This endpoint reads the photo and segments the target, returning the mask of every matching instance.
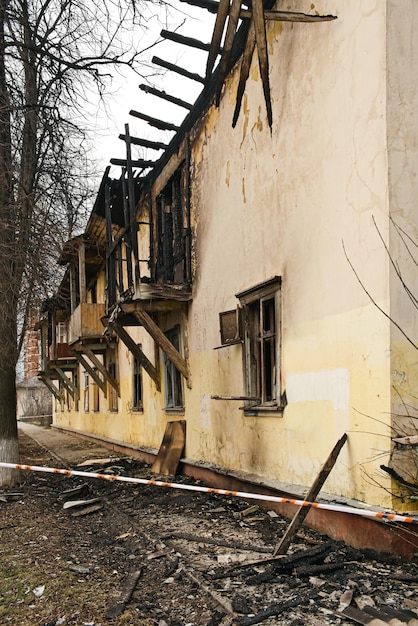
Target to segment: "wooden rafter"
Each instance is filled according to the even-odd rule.
[[[221,42],[226,20],[229,12],[229,0],[220,0],[220,2],[217,11],[213,34],[207,61],[206,72],[206,79],[208,79],[212,73],[215,62],[221,46]]]
[[[178,74],[185,77],[204,84],[206,80],[198,74],[189,71],[172,63],[165,61],[159,57],[155,56],[152,58],[152,62],[166,69],[173,71]]]
[[[268,122],[271,129],[272,125],[272,110],[270,89],[269,76],[269,69],[266,32],[263,3],[263,0],[253,0],[252,9],[253,7],[252,18],[252,22],[254,25],[256,45],[257,47],[260,73],[262,81],[264,96],[266,105]]]
[[[167,144],[161,142],[157,142],[135,137],[129,137],[129,140],[132,145],[137,145],[148,148],[156,150],[164,150],[167,148]],[[126,134],[120,134],[118,138],[126,142],[127,138]]]
[[[227,74],[230,68],[230,62],[233,43],[239,19],[239,14],[241,6],[241,0],[232,0],[232,4],[229,8],[228,21],[227,25],[223,50],[219,66],[218,85],[216,99],[217,104],[219,104],[221,92]]]
[[[179,98],[173,96],[165,92],[149,86],[142,84],[138,87],[146,93],[159,97],[169,102],[190,110],[193,108],[193,105]]]
[[[134,110],[130,110],[128,114],[132,116],[142,120],[146,122],[152,126],[160,130],[164,130],[177,132],[179,128],[178,126],[153,117]]]
[[[245,90],[246,82],[248,78],[251,64],[256,44],[254,23],[252,22],[250,25],[245,48],[243,55],[241,64],[239,82],[237,92],[236,102],[232,125],[234,128],[238,120],[238,119],[241,108],[242,100]]]

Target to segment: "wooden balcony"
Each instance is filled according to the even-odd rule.
[[[105,314],[105,304],[98,304],[82,303],[75,309],[73,314],[71,315],[69,327],[69,345],[83,338],[88,338],[101,337],[104,329],[102,324],[101,319]]]

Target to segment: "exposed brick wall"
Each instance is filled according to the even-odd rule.
[[[32,311],[28,318],[28,323],[24,343],[24,354],[23,358],[24,370],[24,378],[27,379],[31,378],[37,375],[39,370],[39,351],[38,332],[33,329],[35,325],[38,317],[37,311]]]

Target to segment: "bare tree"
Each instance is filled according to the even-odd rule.
[[[82,110],[94,88],[103,95],[111,68],[124,65],[138,67],[139,51],[132,41],[139,41],[144,2],[140,10],[135,0],[0,0],[0,335],[1,347],[0,370],[0,462],[18,463],[15,371],[26,323],[26,314],[30,309],[33,297],[39,296],[51,277],[51,260],[63,239],[72,235],[85,206],[87,165],[86,120]],[[0,485],[13,484],[18,476],[17,471],[0,468]]]

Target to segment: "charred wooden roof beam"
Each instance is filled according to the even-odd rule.
[[[179,127],[175,125],[142,113],[134,110],[130,110],[129,115],[133,116],[146,122],[152,126],[160,130],[167,131],[172,131],[177,132],[179,129]]]
[[[129,140],[131,144],[136,145],[156,150],[164,150],[167,148],[167,144],[162,143],[134,137],[130,137]],[[128,136],[124,134],[119,134],[119,139],[126,141]]]
[[[160,35],[164,38],[179,44],[186,45],[193,48],[198,49],[205,51],[209,51],[210,47],[210,43],[205,43],[198,40],[194,38],[187,37],[178,33],[169,31],[162,29]]]
[[[191,72],[172,63],[165,61],[159,57],[155,56],[152,58],[152,62],[164,68],[174,72],[180,75],[200,83],[205,84],[205,78],[196,73]]]
[[[163,91],[154,88],[143,84],[138,87],[143,91],[161,98],[167,101],[187,109],[190,111],[193,107],[193,105],[173,96],[170,95]]]

